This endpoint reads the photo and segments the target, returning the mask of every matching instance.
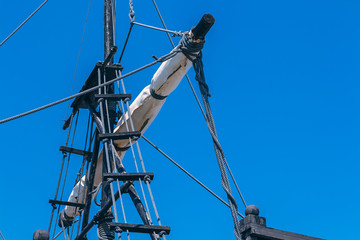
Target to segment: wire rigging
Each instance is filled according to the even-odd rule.
[[[91,2],[93,0],[90,0],[88,6],[85,22],[82,36],[80,45],[78,54],[77,59],[76,65],[73,78],[72,84],[70,92],[70,96],[72,94],[76,77],[77,72],[80,59],[81,52],[84,39],[86,29],[87,25],[88,18],[90,10]],[[67,108],[65,118],[67,117],[70,106],[70,102],[69,101]]]
[[[125,41],[124,45],[122,49],[122,51],[119,58],[118,63],[121,63],[122,58],[126,48],[131,32],[134,25],[133,23],[130,23],[130,27]]]
[[[189,74],[185,74],[186,77],[190,87],[192,91],[198,105],[200,109],[205,120],[207,120],[207,117],[203,108],[198,97],[192,84],[188,75]],[[247,205],[243,196],[234,177],[229,165],[228,164],[225,158],[224,160],[225,164],[235,185],[236,188],[245,207],[247,207]],[[163,19],[163,18],[157,5],[155,0],[152,0],[152,1],[160,19],[163,25],[164,29],[167,29],[165,22]],[[168,32],[167,35],[174,49],[175,46],[174,43]]]
[[[202,57],[201,50],[199,55],[193,62],[194,69],[196,74],[195,79],[198,81],[203,101],[205,107],[207,124],[213,139],[215,150],[216,155],[221,174],[221,181],[223,188],[226,193],[228,198],[232,216],[234,224],[234,232],[237,239],[239,240],[241,239],[240,226],[236,213],[237,213],[237,205],[236,201],[231,192],[231,190],[225,167],[225,158],[223,150],[218,140],[214,120],[212,114],[208,97],[210,96],[208,87],[205,81],[205,77],[203,69]]]
[[[60,200],[62,200],[66,181],[67,177],[68,169],[71,156],[71,154],[70,152],[68,156],[65,152],[64,155],[65,159],[67,156],[67,164],[65,169],[64,178],[62,186],[62,188],[60,196]],[[70,147],[72,147],[74,142],[77,126],[79,114],[79,111],[76,116],[72,138],[71,142]],[[65,228],[62,221],[61,222],[61,223],[64,235],[65,240],[66,240],[66,236],[70,239],[68,235],[65,230]],[[55,224],[56,227],[56,225],[59,218],[60,210],[60,208],[58,208]],[[53,237],[54,239],[56,229],[54,226]],[[62,173],[62,169],[61,172],[59,179],[59,183],[60,185],[60,180]],[[66,145],[67,145],[69,138],[69,134],[68,137]],[[56,196],[57,196],[58,192],[56,192]],[[69,132],[70,134],[70,130],[69,128]],[[51,225],[51,220],[50,223]],[[58,191],[58,189],[56,190]],[[56,199],[56,197],[54,198]],[[58,186],[59,188],[59,185]],[[52,215],[53,217],[53,214]]]
[[[147,217],[149,221],[149,224],[152,225],[152,220],[144,189],[142,183],[141,179],[139,179],[139,183],[143,196],[147,212],[145,212]],[[158,221],[158,224],[161,225],[160,219],[157,210],[151,190],[150,186],[148,181],[145,181],[146,185],[147,185],[148,189],[156,216]],[[124,104],[125,103],[121,102],[122,111],[126,114],[127,113],[128,114],[132,131],[134,131],[134,125],[131,116],[129,112],[130,107],[127,101],[126,100],[126,105],[128,110],[126,113],[125,110]],[[134,161],[135,165],[136,171],[139,172],[139,169],[137,163],[133,145],[132,140],[133,139],[129,138],[129,142]],[[142,165],[143,172],[147,172],[143,169],[145,169],[141,153],[139,144],[136,141],[136,146],[138,150],[139,157]],[[123,89],[123,93],[126,94],[126,91],[125,86],[123,80],[121,80],[122,87]],[[126,130],[130,132],[129,126],[126,120],[125,121]],[[121,76],[121,74],[120,70],[116,73]],[[157,239],[155,232],[154,231],[153,236]],[[166,240],[166,236],[162,236],[164,240]],[[118,81],[118,87],[120,91],[120,86]]]
[[[110,144],[104,142],[105,160],[106,160],[107,172],[110,173],[111,171],[109,156],[109,150]],[[117,214],[116,203],[114,193],[113,185],[111,183],[110,185],[111,197],[113,205],[112,203],[112,205],[114,209],[115,219],[116,222],[118,222],[118,218]],[[100,101],[100,114],[103,127],[104,125],[104,129],[105,131],[104,112],[104,105],[103,107],[104,102],[102,101]],[[98,70],[98,82],[99,80],[98,87],[101,83],[101,71],[99,67]],[[104,85],[104,94],[106,94],[106,88]],[[101,88],[99,88],[98,91],[99,94],[101,94]],[[104,82],[106,82],[105,76],[105,72],[104,75]],[[107,105],[107,101],[105,99],[105,105]]]
[[[244,218],[244,216],[238,212],[236,202],[231,193],[229,182],[226,175],[226,166],[234,182],[244,204],[246,206],[245,201],[241,193],[230,169],[225,159],[223,151],[217,137],[215,126],[208,99],[208,87],[206,86],[201,57],[196,58],[193,62],[196,74],[196,79],[199,83],[200,88],[205,107],[206,115],[186,73],[186,77],[191,87],[196,99],[205,118],[211,135],[213,139],[216,154],[221,173],[223,187],[228,196],[229,204],[223,200],[183,168],[146,138],[142,136],[146,141],[173,163],[190,177],[203,187],[223,203],[230,208],[234,219],[236,239],[240,239],[239,223],[235,221],[238,215]],[[84,95],[96,90],[100,93],[103,86],[106,95],[106,86],[116,82],[121,81],[125,93],[125,89],[123,79],[156,64],[156,63],[165,61],[175,56],[180,50],[172,52],[160,58],[155,61],[143,66],[124,75],[119,74],[116,78],[108,81],[101,82],[96,86],[79,93],[71,95],[73,90],[86,28],[91,2],[90,0],[88,8],[83,32],[72,84],[70,96],[26,112],[0,121],[0,124],[28,115]],[[170,33],[176,36],[183,36],[182,32],[168,30],[157,6],[155,0],[152,0],[164,27],[163,29],[140,23],[135,22],[135,13],[133,9],[133,5],[132,0],[129,1],[130,9],[129,17],[131,21],[129,31],[118,63],[120,63],[130,36],[133,26],[136,25],[156,30],[165,32],[170,40],[173,47],[175,46],[170,36]],[[68,157],[68,162],[66,167],[60,199],[62,199],[70,160],[71,152],[68,156],[64,153],[62,165],[59,180],[55,196],[55,200],[57,197],[65,158]],[[0,47],[27,22],[38,11],[49,1],[45,0],[41,5],[2,42],[0,43]],[[104,117],[104,110],[109,116],[107,100],[105,100],[105,105],[102,101],[100,104],[100,112],[103,126],[105,126]],[[159,225],[162,225],[159,217],[149,182],[146,182],[156,216]],[[118,222],[118,219],[114,194],[113,185],[110,183],[111,194],[115,216],[115,221]],[[104,144],[106,158],[108,171],[110,171],[109,153],[108,144]],[[146,172],[140,149],[139,143],[136,142],[138,152],[143,172]],[[69,231],[66,233],[63,223],[61,222],[65,240],[73,235],[73,227],[69,237]],[[75,126],[71,144],[73,144],[79,114],[77,111]],[[140,183],[149,215],[150,213],[144,191],[140,180]],[[66,143],[67,146],[69,139],[73,117],[72,114],[71,121]],[[136,162],[134,150],[131,141],[130,143],[133,154],[137,171],[139,172]],[[116,10],[117,9],[113,9],[113,23],[115,27]],[[132,131],[134,131],[133,122],[129,113],[129,116]],[[83,161],[80,172],[83,172],[85,162]],[[49,229],[50,230],[54,210],[53,208]],[[100,71],[98,68],[98,78],[100,82]],[[69,102],[66,112],[66,116],[70,106]],[[122,204],[125,222],[126,218],[124,209]],[[115,7],[116,8],[116,0],[113,0]],[[127,109],[130,109],[127,101]],[[86,141],[84,148],[86,150]],[[55,234],[55,228],[54,230],[53,238]],[[81,222],[81,215],[80,218],[79,223]],[[121,238],[119,233],[119,239]],[[165,236],[161,236],[165,239]]]
[[[53,102],[42,106],[23,113],[7,118],[0,121],[0,125],[1,124],[23,117],[32,114],[59,104],[65,102],[74,98],[82,96],[87,94],[97,89],[111,84],[120,80],[128,77],[134,74],[150,67],[160,62],[166,61],[167,60],[175,56],[177,52],[172,52],[170,53],[165,55],[160,58],[159,58],[152,62],[134,70],[117,78],[113,79],[101,84],[88,89],[73,95],[64,98]]]
[[[181,31],[174,31],[166,29],[156,27],[145,24],[140,23],[136,22],[133,22],[133,24],[147,28],[159,31],[164,31],[162,32],[171,33],[175,35],[173,36],[183,36],[184,33]]]
[[[182,31],[178,31],[168,30],[165,25],[163,24],[165,27],[163,28],[161,28],[145,24],[141,23],[135,21],[135,12],[133,8],[133,4],[132,0],[129,1],[130,10],[129,12],[130,26],[122,51],[120,55],[118,63],[120,63],[122,59],[123,55],[129,39],[130,34],[134,25],[136,25],[147,28],[159,31],[166,32],[168,36],[172,43],[172,41],[170,36],[169,33],[170,33],[176,36],[182,37],[184,34]],[[173,43],[172,44],[174,49],[174,47],[175,47]]]
[[[110,185],[111,192],[115,217],[115,222],[118,223],[119,221],[118,217],[117,212],[116,202],[114,194],[113,185],[111,182]],[[108,99],[107,101],[105,98],[104,104],[105,102],[105,112],[106,116],[110,116],[109,111]],[[109,149],[105,151],[111,150],[112,158],[114,166],[116,166],[115,159],[115,157],[113,149]],[[108,173],[110,173],[110,163],[109,156],[107,156],[107,163]],[[110,130],[111,123],[110,125],[110,119],[111,118],[107,117],[107,124]],[[110,142],[109,147],[112,148],[113,146],[113,140],[110,140]],[[106,82],[106,75],[104,71],[103,76],[104,82]],[[120,191],[119,181],[117,180],[116,180],[119,191]],[[107,90],[105,86],[104,89],[104,94],[107,94]],[[118,234],[118,238],[120,239],[121,237],[120,233],[116,233]],[[103,102],[101,103],[100,104],[100,111],[101,109]],[[103,110],[99,112],[103,115]],[[104,119],[104,116],[102,115],[102,119]],[[100,72],[100,69],[98,69],[98,72]],[[100,88],[99,91],[100,93]],[[103,124],[104,126],[104,121]]]
[[[230,207],[228,203],[221,198],[204,184],[190,173],[173,159],[162,150],[153,143],[148,139],[144,136],[142,134],[142,138],[147,142],[153,147],[166,158],[186,174],[192,179],[196,182],[211,194],[225,205],[228,207]],[[243,218],[245,217],[240,213],[238,212],[237,214]]]
[[[49,0],[45,0],[34,12],[29,15],[29,17],[24,20],[13,32],[0,43],[0,47],[9,39],[29,20],[45,5],[48,1]]]
[[[83,150],[86,151],[86,149],[88,149],[89,153],[92,146],[92,138],[91,134],[93,129],[93,125],[90,112],[89,111],[88,119],[88,123],[86,133],[85,142]],[[84,156],[83,159],[83,165],[87,162],[85,172],[87,173],[89,170],[90,161],[88,161],[89,156]],[[76,235],[78,235],[80,230],[80,225],[82,218],[82,214],[80,214],[78,221],[79,222]],[[83,197],[85,203],[87,189],[86,187],[84,192],[83,193]],[[80,177],[80,180],[82,175],[83,175],[83,167],[82,165],[80,173],[80,174],[77,175]],[[89,140],[89,146],[88,143],[88,138]],[[74,221],[73,225],[75,223],[75,219],[74,220]],[[80,193],[77,194],[80,195]],[[80,188],[79,189],[80,191]]]
[[[58,182],[56,190],[54,199],[57,200],[57,198],[61,182],[61,181],[65,160],[67,156],[66,152],[63,152],[63,156],[60,170]],[[70,120],[70,122],[68,130],[67,137],[65,145],[67,148],[72,128],[73,120],[74,115],[71,115]],[[55,209],[54,204],[53,207],[52,211],[48,228],[48,232],[50,232],[51,227],[52,223],[52,221]]]
[[[230,168],[226,160],[221,146],[217,138],[214,121],[211,112],[210,106],[208,100],[209,95],[208,91],[208,87],[205,82],[205,77],[203,71],[201,50],[199,55],[194,61],[191,57],[187,56],[193,63],[196,74],[196,79],[199,83],[200,89],[205,107],[206,115],[204,111],[196,94],[187,74],[186,76],[196,99],[204,117],[206,121],[214,142],[215,151],[221,173],[221,179],[222,185],[228,197],[230,207],[234,222],[234,230],[236,238],[240,240],[240,227],[238,219],[236,215],[238,213],[237,208],[237,204],[235,199],[232,195],[225,167],[227,168],[229,172],[239,194],[245,207],[247,206],[245,201],[241,193]],[[131,22],[131,26],[119,61],[120,62],[130,34],[133,23],[134,24],[145,27],[151,28],[155,30],[161,30],[161,29],[147,25],[134,22],[134,14],[132,16],[129,14]],[[166,29],[166,26],[155,0],[153,0],[154,5],[164,27],[164,29],[168,36],[173,47],[175,46],[168,32],[174,33]],[[132,0],[130,0],[130,14],[134,12],[132,8]],[[188,53],[182,52],[186,55]]]

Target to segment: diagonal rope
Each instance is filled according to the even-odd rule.
[[[196,93],[194,88],[192,84],[188,75],[189,74],[185,74],[186,78],[191,89],[198,105],[200,109],[205,120],[207,119],[205,112]],[[224,160],[225,164],[229,172],[233,182],[243,203],[246,208],[247,206],[247,205],[243,196],[240,190],[232,172],[225,158]],[[159,9],[157,5],[155,0],[152,0],[152,1],[165,30],[167,30],[167,28]],[[168,32],[167,35],[174,49],[175,46],[173,41]]]
[[[93,125],[91,119],[91,115],[89,112],[88,118],[88,122],[85,139],[85,142],[84,146],[83,151],[85,151],[88,149],[90,151],[92,143],[91,135],[92,131],[92,127]],[[87,173],[89,169],[89,165],[90,163],[88,160],[89,156],[84,156],[82,165],[82,169],[79,175],[78,175],[80,178],[81,181],[81,177],[83,174],[85,164],[85,160],[87,163],[85,172]],[[78,220],[78,224],[76,236],[79,234],[80,229],[80,225],[82,218],[83,214],[83,211],[82,210]],[[83,193],[83,202],[87,201],[86,200],[86,192],[88,191],[87,186],[85,186],[85,190]],[[88,140],[89,138],[89,142],[88,144]],[[80,195],[79,192],[78,195]],[[75,223],[74,221],[73,225]]]
[[[29,15],[29,17],[24,20],[13,32],[0,43],[0,47],[9,39],[29,20],[49,1],[47,0],[45,0],[34,12]]]
[[[130,23],[130,27],[125,41],[124,45],[122,49],[122,51],[119,58],[118,63],[121,63],[122,58],[126,48],[131,32],[134,25],[133,23]]]
[[[160,226],[162,225],[161,222],[160,218],[156,205],[149,181],[145,181],[146,186],[147,186],[150,197],[155,214],[157,221]],[[137,148],[139,157],[141,164],[143,172],[147,172],[146,171],[139,144],[137,140],[135,143]],[[126,103],[128,111],[129,120],[132,132],[133,131],[136,131],[135,130],[131,114],[130,113],[129,103],[127,101]],[[126,94],[126,92],[124,82],[125,81],[121,80],[122,87],[125,94]],[[139,172],[134,153],[133,153],[134,157],[135,164],[137,172]],[[139,181],[142,191],[144,191],[142,186],[142,182],[140,181]],[[165,240],[166,240],[165,234],[161,237]],[[151,220],[151,218],[149,208],[148,210],[149,216]],[[145,196],[144,194],[145,201],[147,208],[148,208]],[[131,144],[131,146],[132,152],[133,150],[133,148]],[[125,122],[127,122],[126,119]]]
[[[74,74],[71,88],[70,92],[70,96],[72,94],[76,77],[77,72],[80,59],[81,52],[84,39],[85,33],[86,28],[89,14],[91,4],[91,0],[89,2],[89,3],[84,26],[82,37],[79,49],[76,65]],[[70,102],[69,101],[67,108],[65,118],[67,117],[70,106]]]
[[[104,142],[103,145],[104,145],[105,153],[106,164],[107,168],[107,172],[110,173],[111,171],[110,161],[109,150],[110,144]],[[110,184],[111,197],[113,205],[115,218],[115,220],[118,224],[118,218],[117,214],[116,201],[115,199],[113,186],[114,185]],[[102,125],[104,126],[104,130],[106,129],[105,126],[106,126],[105,123],[104,108],[106,108],[103,101],[100,101],[100,106],[99,106]],[[102,84],[101,83],[101,71],[99,67],[98,69],[98,85]],[[106,82],[106,79],[105,72],[103,76],[104,82]],[[100,94],[102,93],[100,88],[98,90],[98,94]],[[104,87],[104,91],[103,93],[106,94],[106,87]],[[107,100],[105,100],[105,105],[107,105]],[[109,124],[109,119],[107,116],[108,122]],[[108,126],[110,130],[110,123]]]
[[[234,225],[234,229],[235,237],[239,240],[241,239],[240,224],[237,215],[237,205],[236,201],[231,192],[230,184],[228,179],[226,170],[225,165],[225,158],[223,150],[218,140],[214,120],[212,114],[208,97],[210,96],[208,87],[205,81],[205,77],[203,69],[202,56],[201,51],[197,58],[193,62],[194,67],[196,75],[195,78],[199,84],[200,90],[205,108],[207,118],[206,119],[207,124],[213,139],[215,151],[219,167],[221,174],[221,181],[223,188],[227,195],[233,219]]]
[[[105,99],[105,107],[107,118],[107,122],[109,129],[111,129],[109,109],[108,100]],[[116,166],[115,158],[115,154],[113,148],[113,141],[114,140],[110,139],[110,145],[112,157],[113,165]],[[115,222],[117,223],[119,222],[117,212],[115,212]],[[121,189],[119,184],[119,180],[116,180],[117,185],[119,192]],[[121,239],[121,233],[118,232],[118,239]],[[114,203],[114,211],[118,211],[116,209],[115,202]],[[106,81],[106,75],[104,72],[104,81]],[[104,90],[104,94],[107,94],[106,89],[105,87]],[[115,173],[117,173],[117,170],[115,166]],[[112,182],[111,185],[112,187]],[[121,191],[120,194],[121,196]]]
[[[166,29],[167,29],[165,22],[163,19],[163,18],[157,5],[155,1],[156,0],[152,0],[152,1],[160,19],[165,30]],[[171,37],[169,33],[167,33],[167,35],[174,49],[175,46]]]
[[[211,194],[225,205],[228,207],[230,207],[228,203],[221,198],[204,184],[195,177],[179,164],[163,151],[148,139],[144,136],[142,134],[142,138],[158,151],[160,153],[181,170],[206,190]],[[240,213],[238,212],[237,214],[243,218],[245,217]]]
[[[63,170],[64,165],[67,155],[64,151],[63,154],[62,163],[61,165],[58,182],[54,199],[57,200],[57,198],[61,182],[61,181]],[[68,130],[67,137],[65,145],[67,148],[69,140],[71,133],[73,123],[73,119],[74,115],[71,115],[70,120],[69,128]],[[48,230],[49,233],[51,228],[54,212],[55,208],[53,207],[50,219]]]
[[[62,188],[60,196],[60,200],[62,200],[66,182],[68,171],[71,155],[71,153],[69,153],[69,155],[67,157],[67,164],[65,169],[64,178],[62,185]],[[72,138],[70,146],[72,149],[74,143],[75,135],[77,127],[79,112],[77,112],[76,118],[73,131]],[[56,229],[56,225],[58,221],[60,212],[60,208],[58,208],[53,234],[53,238],[54,238]],[[60,221],[62,226],[63,231],[65,240],[66,240],[66,235],[70,239],[64,228],[63,223],[64,222]],[[68,142],[68,138],[67,141],[66,146]],[[64,156],[66,157],[66,153]],[[70,128],[69,131],[70,133]],[[69,139],[69,136],[68,137]],[[56,194],[57,196],[57,193]]]
[[[147,28],[155,30],[174,34],[176,36],[183,36],[184,33],[181,31],[176,31],[160,28],[153,26],[137,22],[132,22],[133,24]]]
[[[174,51],[159,58],[152,62],[134,70],[128,73],[114,79],[108,81],[99,85],[93,87],[78,93],[64,98],[48,104],[42,106],[34,109],[14,116],[1,120],[0,119],[0,124],[1,124],[23,117],[32,114],[59,104],[65,102],[74,98],[82,96],[87,94],[97,89],[111,84],[120,80],[128,77],[134,74],[150,67],[160,62],[166,61],[167,60],[175,56],[178,52]]]
[[[126,102],[127,112],[125,112],[125,108],[123,102],[121,102],[122,107],[124,114],[128,114],[129,118],[130,126],[129,128],[129,126],[126,119],[125,120],[125,124],[127,131],[130,131],[130,128],[131,126],[131,131],[135,131],[134,128],[133,123],[130,112],[130,107],[128,101]],[[142,183],[139,178],[139,183],[142,193],[147,211],[148,217],[151,224],[152,224],[152,220],[150,211],[145,193]],[[136,157],[134,150],[133,143],[131,138],[129,138],[129,142],[131,147],[132,156],[133,156],[135,167],[138,174],[139,172],[139,170],[137,162]],[[121,81],[121,85],[123,90],[123,93],[126,94],[126,91],[125,86],[123,81]],[[118,71],[117,75],[121,76],[121,73],[122,72]]]

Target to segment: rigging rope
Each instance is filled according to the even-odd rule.
[[[85,33],[86,28],[89,14],[91,4],[91,0],[89,2],[89,3],[87,11],[85,23],[82,36],[81,43],[79,49],[76,65],[74,74],[71,88],[70,92],[70,96],[72,94],[75,80],[76,78],[77,71],[79,63],[81,52],[84,39]],[[70,108],[70,103],[69,101],[67,108],[65,118],[67,117],[69,108]]]
[[[122,59],[124,52],[128,42],[132,29],[134,25],[133,23],[135,19],[135,13],[133,9],[133,5],[132,0],[130,0],[129,3],[130,10],[129,11],[130,26],[125,42],[123,46],[122,51],[119,58],[118,63],[120,63]],[[119,89],[120,91],[120,88]]]
[[[148,217],[151,224],[152,224],[152,218],[150,212],[150,211],[145,193],[142,183],[142,182],[139,178],[139,183],[143,196],[147,212]],[[130,107],[128,102],[126,102],[126,105],[128,110],[126,113],[125,110],[123,102],[121,102],[124,114],[128,114],[130,122],[131,131],[135,131],[132,119],[130,112]],[[139,173],[139,169],[137,163],[133,145],[132,140],[133,139],[129,138],[129,142],[131,147],[131,150],[134,161],[135,166],[137,173]],[[123,88],[123,93],[126,94],[126,91],[125,86],[123,81],[121,79],[122,90]],[[125,120],[125,124],[127,131],[130,131],[130,129],[128,125],[127,120]],[[121,72],[119,70],[117,74],[121,76]],[[137,147],[139,147],[138,144]]]
[[[42,106],[34,109],[14,116],[1,120],[0,119],[0,124],[1,124],[23,117],[32,114],[59,104],[65,102],[74,98],[82,96],[87,94],[102,87],[109,85],[120,80],[128,77],[134,74],[150,67],[160,62],[163,62],[173,57],[177,54],[178,51],[174,51],[161,57],[152,62],[134,70],[128,73],[114,79],[108,81],[99,85],[93,87],[78,93],[64,98],[48,104]]]
[[[208,86],[205,81],[205,77],[203,69],[202,56],[201,50],[197,58],[193,61],[194,69],[196,74],[195,79],[198,81],[206,113],[206,118],[207,124],[213,139],[215,151],[217,159],[221,174],[221,180],[223,188],[226,193],[228,198],[232,216],[234,224],[234,232],[237,239],[239,240],[241,239],[240,228],[240,224],[237,215],[237,204],[235,199],[232,194],[225,166],[225,158],[223,150],[218,140],[214,120],[212,114],[208,97],[210,96]],[[185,53],[186,56],[189,53]],[[187,57],[191,60],[192,58]]]
[[[48,1],[49,0],[45,0],[34,12],[29,15],[29,17],[24,20],[13,32],[0,43],[0,47],[13,35],[29,20],[33,17],[33,15],[37,13]]]
[[[158,223],[161,227],[161,222],[160,218],[155,202],[154,198],[149,181],[144,181],[147,186],[153,207],[157,220]],[[150,224],[152,224],[152,219],[150,213],[150,212],[146,198],[142,184],[142,180],[141,182],[139,178],[139,183],[142,191],[145,203],[147,210],[148,217],[150,221]],[[146,172],[145,165],[142,156],[139,143],[136,140],[136,145],[143,172]],[[134,131],[134,125],[132,117],[129,111],[130,107],[128,101],[126,101],[126,105],[128,110],[127,113],[128,113],[131,130]],[[133,147],[132,141],[133,140],[129,139],[132,153],[133,155],[136,171],[139,172],[139,171]],[[124,94],[126,94],[126,90],[125,87],[124,82],[122,79],[121,82]],[[125,120],[125,123],[127,131],[129,131],[129,127],[127,123],[127,120]],[[160,236],[165,240],[166,240],[166,238],[164,234],[163,236]],[[123,103],[121,103],[123,107],[123,111],[125,111],[124,108]],[[121,75],[121,71],[118,71],[118,74]]]
[[[184,168],[168,155],[153,143],[148,139],[146,137],[142,135],[142,138],[146,141],[160,153],[181,170],[206,190],[216,198],[222,202],[222,203],[228,207],[230,207],[228,203],[221,198],[204,184],[195,177]],[[245,217],[240,213],[238,212],[237,214],[243,218]]]
[[[171,33],[175,35],[173,36],[183,36],[183,32],[181,31],[174,31],[166,29],[156,27],[145,24],[140,23],[136,22],[132,22],[133,24],[147,28],[155,30],[162,31],[167,33]]]
[[[63,198],[63,195],[66,181],[67,177],[68,169],[71,156],[71,153],[69,153],[67,160],[67,164],[65,170],[63,183],[61,192],[60,197],[60,202]],[[74,128],[71,142],[70,147],[72,148],[74,142],[77,126],[79,114],[79,112],[77,112],[76,121],[75,119],[75,124]],[[70,234],[66,233],[63,221],[59,221],[63,230],[65,240],[66,240],[66,236],[70,239],[68,235]],[[60,213],[60,208],[58,208],[55,224],[56,227],[56,225],[59,219]],[[54,239],[56,229],[54,226],[53,237]]]
[[[191,89],[199,107],[202,113],[205,120],[208,120],[204,111],[197,95],[193,86],[187,73],[185,75],[188,83]],[[246,208],[247,206],[247,205],[243,196],[234,177],[230,168],[225,158],[224,157],[224,161],[227,168],[229,172],[237,190],[243,203]],[[157,5],[155,0],[152,0],[152,1],[160,19],[163,25],[164,29],[167,29],[165,22],[163,19],[163,18]],[[174,49],[175,46],[171,37],[169,33],[167,33],[168,39],[169,37],[170,42]]]
[[[65,161],[67,155],[64,151],[60,170],[58,182],[56,190],[54,199],[56,200],[57,198],[58,193],[61,181],[62,174]],[[70,120],[69,128],[68,130],[67,137],[65,145],[67,148],[69,139],[71,133],[73,120],[74,115],[71,115]],[[53,207],[52,211],[48,228],[48,232],[50,232],[51,227],[52,223],[52,221],[55,209],[54,204]],[[56,227],[56,224],[55,225]]]
[[[167,29],[165,22],[163,19],[163,18],[157,5],[155,1],[156,0],[152,0],[152,1],[160,19],[165,30],[166,29]],[[175,46],[173,42],[172,38],[171,38],[169,33],[167,33],[167,35],[171,43],[173,48],[175,48]]]
[[[130,27],[125,41],[124,45],[122,49],[122,51],[119,58],[118,63],[120,63],[122,59],[123,55],[127,45],[131,32],[134,25],[133,23],[130,23]]]
[[[112,139],[110,139],[111,153],[112,155],[113,165],[116,166],[116,161],[115,154],[117,154],[114,150],[114,144]],[[118,178],[116,181],[119,193],[119,195],[121,199],[121,203],[122,203],[121,190]],[[105,99],[105,104],[106,112],[107,116],[110,116],[109,111],[108,101],[106,100]],[[124,209],[123,204],[121,205],[123,212],[125,222],[126,220],[126,218]],[[111,118],[107,117],[107,120],[109,128],[110,130],[110,119]],[[121,239],[121,233],[119,232],[116,234],[118,235],[118,239]],[[127,232],[128,240],[130,240],[129,232],[127,229]],[[114,172],[117,173],[118,173],[117,169],[118,168],[114,167]],[[117,223],[118,221],[117,212],[116,214],[115,212],[116,217],[115,219]],[[104,72],[104,79],[106,82],[106,75]],[[106,95],[106,89],[104,86],[104,92]],[[117,211],[115,207],[114,205],[114,211]],[[112,187],[112,182],[111,185]],[[115,202],[114,203],[115,205]]]
[[[110,161],[109,154],[109,150],[110,144],[109,144],[104,141],[103,146],[104,144],[105,153],[105,157],[107,169],[107,173],[110,173],[111,171]],[[113,185],[110,182],[110,189],[112,202],[113,204],[112,205],[114,209],[115,219],[116,223],[118,223],[118,219],[117,212],[116,203],[114,193]],[[100,108],[99,106],[100,112],[99,110],[100,113],[102,124],[104,127],[103,131],[104,130],[105,130],[103,133],[106,131],[104,119],[104,102],[102,101],[100,101]],[[98,87],[101,83],[101,71],[99,67],[98,70]],[[101,228],[105,228],[107,227],[106,222],[103,222],[102,226],[101,224]],[[98,90],[98,94],[100,94],[102,93],[100,88]],[[104,72],[104,81],[106,84],[106,79],[105,74]],[[104,87],[104,91],[103,93],[106,94],[106,87]],[[107,100],[105,100],[105,105],[107,105]],[[111,125],[108,125],[108,129],[111,129],[110,126]],[[109,118],[107,118],[108,120],[109,122]]]
[[[88,158],[89,156],[84,154],[82,164],[76,178],[74,186],[75,186],[78,181],[81,181],[81,176],[83,175],[85,164],[87,161],[86,168],[86,172],[88,171],[89,163]],[[87,147],[88,140],[89,136],[90,125],[92,126],[91,118],[91,114],[89,112],[88,118],[88,122],[86,132],[85,141],[83,151],[87,151],[85,150],[88,149],[90,150],[91,146],[91,140],[89,143],[89,147]],[[83,210],[84,209],[79,209],[80,215],[78,219],[77,235],[79,234],[80,226]],[[83,190],[82,198],[81,198],[84,204],[85,201],[86,195],[86,187],[88,186],[84,186],[85,188],[84,192]],[[75,223],[75,217],[73,220],[72,226],[70,239],[72,239]],[[78,190],[78,196],[80,196],[80,187]],[[75,212],[79,210],[76,207]],[[79,202],[80,198],[79,199],[78,197],[77,202]]]
[[[129,0],[129,5],[130,9],[129,14],[129,18],[131,22],[135,21],[135,12],[133,6],[133,1],[131,0]]]

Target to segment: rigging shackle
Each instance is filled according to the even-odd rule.
[[[208,32],[215,22],[215,18],[210,14],[204,14],[197,26],[195,27],[191,30],[193,34],[195,39],[199,39],[203,40]]]

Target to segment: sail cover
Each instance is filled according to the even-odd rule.
[[[171,58],[163,62],[158,69],[151,80],[151,84],[145,87],[132,103],[127,111],[119,120],[114,130],[114,133],[132,131],[139,131],[143,134],[154,120],[158,114],[166,100],[166,97],[177,88],[183,77],[192,66],[192,61],[198,52],[193,52],[189,56],[189,51],[183,43],[185,39],[193,45],[200,45],[199,52],[203,44],[204,40],[194,39],[194,38],[191,32],[187,32],[176,48],[172,51],[175,55]],[[84,185],[85,175],[77,184],[74,188],[68,200],[70,202],[83,202],[83,198],[85,189]],[[125,150],[117,150],[117,158],[120,162],[125,154],[126,148],[130,146],[130,141],[128,140],[118,140],[114,141],[114,145],[119,149],[123,149]],[[95,176],[94,185],[97,186],[102,182],[102,153],[100,153]],[[75,207],[66,206],[64,210],[65,216],[71,219],[77,215]]]

